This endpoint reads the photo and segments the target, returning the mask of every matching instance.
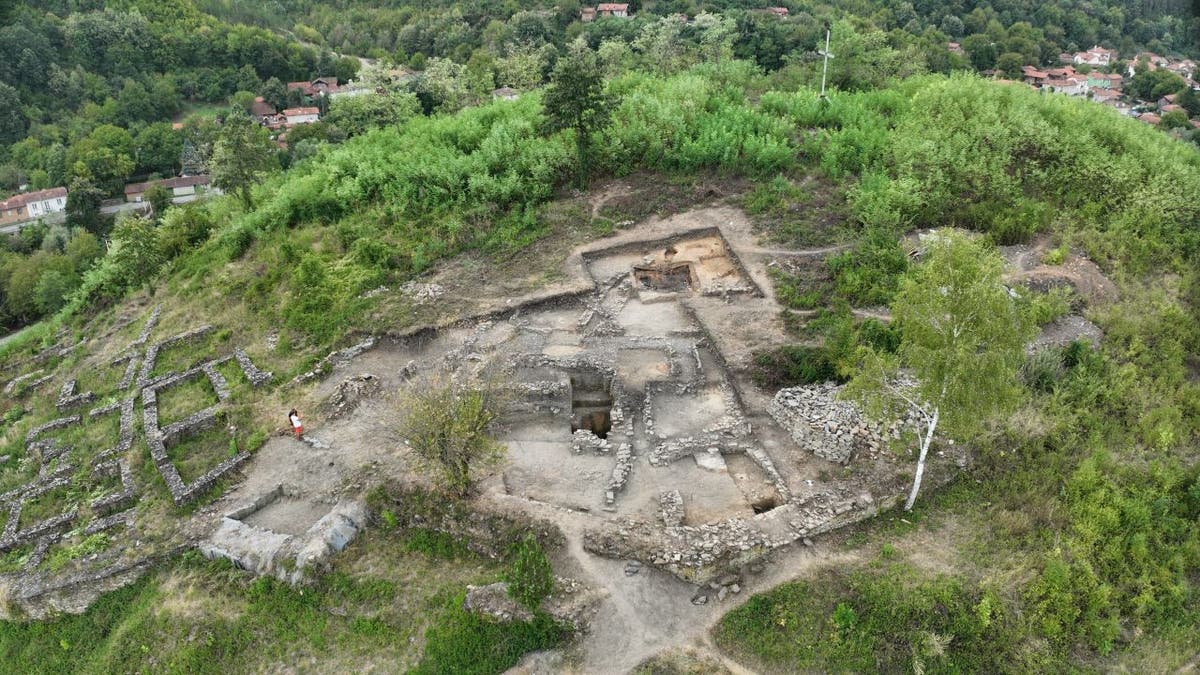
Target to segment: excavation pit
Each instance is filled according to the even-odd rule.
[[[572,410],[571,433],[581,430],[588,431],[604,440],[611,429],[611,411],[613,404],[611,392],[611,381],[602,374],[577,372],[570,375],[572,399]]]
[[[756,500],[752,502],[751,507],[755,514],[761,514],[766,513],[780,506],[779,498],[775,495],[771,495]]]
[[[692,291],[696,285],[696,277],[690,262],[673,262],[669,261],[647,265],[635,265],[632,269],[632,273],[636,287],[640,290],[650,290],[662,292],[679,292]]]

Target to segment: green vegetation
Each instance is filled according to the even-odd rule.
[[[423,673],[499,673],[516,662],[525,651],[554,647],[568,634],[544,613],[530,623],[495,624],[462,610],[463,588],[468,583],[489,583],[500,575],[501,567],[457,548],[448,567],[444,555],[429,553],[403,536],[369,534],[337,558],[334,571],[310,586],[292,587],[269,578],[255,579],[228,566],[189,554],[128,587],[105,595],[83,615],[61,617],[42,622],[0,622],[0,655],[10,670],[26,673],[101,673],[116,670],[148,670],[177,673],[226,673],[257,672],[273,663],[315,660],[340,670],[371,661]],[[91,539],[63,555],[84,555]]]
[[[220,313],[241,339],[279,330],[277,378],[302,373],[348,333],[423,322],[429,312],[372,289],[400,285],[462,254],[497,269],[543,251],[548,271],[563,247],[690,198],[676,187],[608,201],[591,219],[586,200],[565,192],[574,178],[631,177],[678,187],[705,175],[746,208],[771,246],[849,245],[823,265],[772,272],[784,307],[803,344],[756,356],[756,378],[767,387],[852,376],[865,347],[880,362],[907,361],[936,392],[923,398],[969,419],[979,465],[972,477],[920,508],[968,520],[970,560],[941,577],[904,565],[875,565],[786,586],[732,614],[718,632],[723,646],[771,667],[831,670],[1062,671],[1132,655],[1152,644],[1182,651],[1198,628],[1200,370],[1200,155],[1191,147],[1095,104],[980,80],[944,44],[953,37],[976,69],[1052,62],[1059,52],[1106,42],[1124,52],[1185,50],[1195,34],[1174,1],[1119,8],[1115,2],[949,6],[835,2],[784,21],[716,3],[658,3],[631,21],[576,22],[575,7],[477,5],[443,1],[401,8],[299,1],[280,7],[212,0],[128,1],[95,11],[36,1],[8,12],[0,37],[0,187],[71,185],[68,226],[26,227],[0,256],[0,323],[12,327],[53,316],[3,347],[3,355],[24,357],[59,335],[95,337],[129,295],[150,295],[179,311],[174,320]],[[253,671],[319,653],[343,670],[375,657],[429,672],[494,672],[562,639],[562,629],[541,614],[527,624],[499,625],[462,613],[462,587],[506,574],[445,537],[415,530],[366,563],[352,552],[313,587],[292,589],[189,559],[105,598],[85,616],[0,626],[0,652],[19,672]],[[1084,252],[1114,279],[1120,300],[1086,310],[1106,334],[1098,350],[1078,342],[1019,361],[1012,344],[973,373],[991,384],[942,401],[938,377],[987,355],[991,339],[950,344],[926,338],[917,319],[951,315],[974,300],[1010,321],[982,333],[1019,343],[1016,311],[1040,325],[1079,308],[1082,301],[1053,293],[999,297],[991,248],[1036,240],[1055,243],[1045,262],[1063,264],[1071,250]],[[344,80],[358,68],[325,48],[384,58],[383,94],[333,103],[323,124],[293,131],[278,174],[261,133],[236,112],[169,128],[181,106],[247,104],[255,93],[278,105],[293,99],[282,82],[333,73]],[[478,463],[494,455],[487,397],[468,392],[455,401],[431,398],[407,434],[455,494],[466,494]],[[118,223],[111,229],[98,208],[126,179],[175,173],[184,148],[232,173],[218,182],[238,194]],[[979,295],[921,314],[944,267],[911,261],[902,235],[933,228],[961,228],[979,235],[970,257],[990,262]],[[240,434],[199,436],[185,476],[266,440],[247,404],[229,413]],[[53,410],[53,391],[22,392],[5,417],[3,453],[22,458],[21,435]],[[509,574],[523,602],[545,594],[545,557],[529,547]],[[823,20],[834,21],[833,92],[823,101],[812,90],[820,65],[803,56],[817,46]],[[588,73],[589,118],[561,107],[563,78],[547,91],[529,91],[570,68]],[[23,525],[88,496],[50,493],[23,514]],[[83,537],[51,552],[50,567],[81,558],[105,542]],[[208,393],[181,388],[162,402],[166,417],[185,414]],[[1173,90],[1178,81],[1141,72],[1132,85],[1149,96]],[[13,460],[0,475],[2,490],[20,483],[35,469]],[[527,90],[518,101],[487,102],[496,84]],[[895,325],[858,310],[894,305]],[[665,14],[721,9],[685,25]],[[312,47],[225,19],[254,23],[319,46]],[[29,548],[0,557],[0,569],[14,569]],[[144,483],[155,481],[152,461],[134,466]],[[67,358],[46,364],[64,372],[80,364]],[[387,74],[401,62],[424,72]],[[580,37],[574,57],[558,51]],[[946,350],[954,363],[925,357]]]
[[[418,460],[418,469],[426,473],[443,489],[459,499],[469,495],[480,471],[493,467],[503,459],[504,447],[490,436],[491,428],[502,411],[502,388],[495,382],[470,382],[446,380],[439,382],[424,382],[414,387],[398,401],[397,412],[403,416],[399,432]],[[540,587],[533,578],[526,576],[536,571],[536,559],[522,562],[522,598],[532,597]]]
[[[553,590],[554,582],[552,569],[543,549],[534,536],[531,534],[514,546],[515,550],[512,554],[513,561],[510,569],[506,575],[510,595],[527,608],[536,610],[542,601]]]
[[[1024,355],[1024,346],[1032,336],[1031,325],[1001,282],[1004,261],[987,245],[950,230],[936,231],[925,260],[905,278],[891,308],[899,335],[899,347],[895,354],[866,345],[857,356],[856,373],[847,388],[847,395],[859,401],[868,414],[881,419],[894,419],[908,411],[916,411],[920,421],[920,445],[912,489],[903,507],[911,511],[921,484],[927,454],[941,423],[943,430],[959,441],[972,441],[991,417],[1014,408],[1021,396],[1016,374]],[[910,388],[900,381],[901,369],[915,380]]]
[[[886,563],[849,571],[824,571],[811,579],[787,583],[768,594],[757,596],[724,617],[715,632],[721,646],[765,666],[798,670],[866,672],[1005,672],[1064,668],[1065,662],[1043,657],[1035,646],[1023,651],[1022,635],[1014,628],[1015,619],[1005,614],[1003,601],[996,589],[984,588],[945,576],[927,576],[904,564]],[[1023,660],[1012,660],[1019,651]]]

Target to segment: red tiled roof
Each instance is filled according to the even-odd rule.
[[[67,196],[67,191],[65,187],[57,187],[43,190],[15,195],[7,200],[0,203],[0,210],[5,211],[18,208],[31,203],[63,197]]]
[[[285,109],[282,113],[283,115],[288,117],[306,115],[319,115],[319,107],[303,107],[297,108]]]
[[[1121,92],[1115,90],[1099,88],[1096,88],[1091,90],[1094,99],[1116,99],[1121,96]]]
[[[1160,117],[1154,114],[1150,113],[1143,113],[1138,119],[1144,122],[1151,124],[1157,124],[1161,121]]]
[[[251,114],[257,117],[261,117],[275,114],[276,112],[274,106],[269,103],[265,102],[264,98],[260,96],[255,98],[250,110]]]
[[[602,3],[597,5],[597,11],[604,12],[627,11],[628,7],[628,4],[609,3]]]
[[[1160,107],[1160,112],[1164,113],[1171,112],[1178,110],[1183,110],[1183,106],[1176,104],[1169,104]]]
[[[331,77],[320,77],[310,81],[289,82],[286,87],[290,90],[300,90],[305,94],[311,96],[318,93],[318,85],[323,85],[326,91],[331,93],[339,91],[339,87],[337,78]]]

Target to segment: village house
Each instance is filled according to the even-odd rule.
[[[596,16],[596,8],[592,7],[584,7],[580,9],[580,18],[581,22],[590,22],[595,20]]]
[[[1084,96],[1088,91],[1087,81],[1076,76],[1059,79],[1048,79],[1043,84],[1041,89],[1073,96]]]
[[[1176,62],[1172,62],[1163,67],[1167,70],[1181,76],[1186,80],[1192,80],[1195,70],[1195,63],[1189,59]]]
[[[294,90],[299,91],[307,97],[313,97],[336,94],[340,91],[337,78],[333,77],[320,77],[307,82],[289,82],[287,86],[289,91]]]
[[[1159,112],[1165,114],[1170,112],[1179,111],[1184,111],[1185,109],[1180,105],[1172,103],[1172,104],[1163,105],[1159,107]]]
[[[627,18],[629,15],[628,8],[628,4],[622,3],[602,3],[596,6],[596,12],[599,17],[606,17]]]
[[[1027,65],[1022,67],[1022,79],[1025,83],[1035,87],[1039,87],[1045,83],[1049,78],[1049,74],[1032,66]]]
[[[209,175],[196,175],[179,177],[126,185],[124,189],[125,201],[131,203],[140,203],[145,201],[145,192],[154,186],[159,185],[171,191],[171,200],[173,204],[181,204],[191,202],[206,194],[221,194],[221,190],[212,186]]]
[[[1092,89],[1111,89],[1120,90],[1123,82],[1123,77],[1115,73],[1100,73],[1094,71],[1086,75],[1087,86]]]
[[[519,96],[519,92],[509,87],[501,87],[492,91],[493,100],[516,100]]]
[[[1094,88],[1090,90],[1090,94],[1093,100],[1100,103],[1113,104],[1119,100],[1121,96],[1120,92],[1116,90],[1100,88]]]
[[[16,195],[0,203],[0,225],[7,225],[35,220],[53,213],[65,211],[66,207],[67,190],[63,186]]]
[[[271,104],[265,101],[263,97],[260,96],[255,98],[250,110],[251,116],[258,122],[265,124],[269,118],[274,117],[277,113],[275,107]]]
[[[1085,64],[1093,66],[1108,66],[1116,56],[1116,51],[1102,48],[1097,45],[1087,51],[1076,53],[1071,61],[1075,64]]]
[[[1156,125],[1161,121],[1161,118],[1157,115],[1150,113],[1144,113],[1138,117],[1138,119],[1149,124]]]
[[[788,8],[784,7],[767,7],[766,11],[780,18],[787,18],[789,14]]]
[[[1165,58],[1151,52],[1140,52],[1128,63],[1127,70],[1127,76],[1131,77],[1135,75],[1138,64],[1144,64],[1149,71],[1153,71],[1159,68],[1169,65],[1170,61]]]
[[[373,93],[371,88],[358,82],[351,81],[344,85],[339,86],[337,90],[328,94],[329,98],[333,99],[350,97]]]
[[[948,42],[947,47],[948,51],[954,54],[961,56],[965,56],[965,51],[958,42]]]
[[[286,108],[282,113],[285,119],[285,125],[290,127],[302,124],[309,124],[319,121],[320,112],[319,108],[315,107]]]

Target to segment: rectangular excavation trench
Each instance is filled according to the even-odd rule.
[[[581,430],[589,431],[600,438],[606,438],[611,428],[611,411],[613,404],[611,389],[611,379],[600,373],[581,371],[570,372],[572,410],[571,433]]]

